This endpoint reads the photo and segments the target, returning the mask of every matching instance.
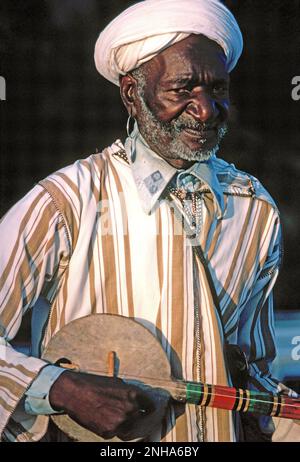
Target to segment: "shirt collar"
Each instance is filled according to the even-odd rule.
[[[195,163],[187,170],[178,170],[173,167],[153,151],[150,148],[140,133],[138,129],[137,123],[135,123],[134,130],[126,140],[125,144],[125,148],[131,167],[132,172],[141,202],[143,210],[148,214],[150,214],[162,195],[164,191],[173,178],[174,178],[176,188],[183,188],[190,191],[194,191],[196,177],[199,181],[196,190],[204,185],[209,188],[213,196],[215,209],[218,219],[222,218],[224,211],[224,201],[221,187],[214,169],[212,159],[208,161]]]
[[[136,123],[134,129],[134,130],[126,140],[125,145],[125,149],[130,163],[132,172],[137,188],[143,209],[149,215],[159,200],[166,187],[177,172],[177,170],[170,165],[163,159],[150,149],[150,148],[140,133]]]

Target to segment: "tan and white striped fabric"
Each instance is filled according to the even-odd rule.
[[[43,342],[44,347],[60,328],[74,319],[93,313],[113,313],[133,317],[150,329],[162,343],[171,361],[173,374],[188,380],[201,380],[215,384],[228,384],[222,356],[222,341],[210,291],[203,268],[194,260],[192,249],[166,201],[161,202],[152,215],[146,215],[142,209],[130,166],[116,154],[124,150],[119,141],[100,154],[96,154],[50,176],[30,191],[1,221],[2,248],[1,252],[0,311],[0,427],[4,439],[22,441],[39,440],[46,431],[48,417],[26,415],[23,410],[23,394],[45,363],[41,360],[17,353],[9,344],[19,329],[23,314],[33,305],[40,294],[53,304]],[[214,166],[224,194],[226,210],[223,220],[216,220],[211,192],[203,192],[203,225],[200,241],[209,264],[219,298],[227,338],[230,343],[239,343],[247,354],[251,365],[254,387],[276,389],[276,384],[268,374],[266,365],[275,355],[272,322],[272,299],[269,295],[277,275],[280,256],[280,232],[278,212],[270,197],[258,182],[221,160],[215,159]],[[172,408],[162,428],[163,441],[234,441],[235,437],[230,413],[214,409],[201,410],[189,404],[184,414],[175,419],[176,409]],[[199,319],[199,346],[196,341],[197,315]]]

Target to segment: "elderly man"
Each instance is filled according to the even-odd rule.
[[[49,413],[65,412],[82,426],[105,438],[117,436],[123,439],[142,438],[153,441],[234,441],[238,438],[232,412],[189,405],[157,405],[151,391],[119,379],[69,371],[38,358],[16,352],[10,345],[20,326],[23,314],[42,296],[52,305],[50,314],[37,304],[39,322],[33,325],[36,356],[40,354],[56,332],[73,320],[94,313],[112,313],[134,318],[149,328],[161,343],[170,361],[173,375],[184,379],[223,385],[231,384],[225,351],[228,344],[239,345],[249,361],[248,388],[278,392],[278,382],[269,374],[269,365],[275,354],[271,291],[278,273],[280,258],[280,229],[278,211],[271,197],[256,179],[216,157],[220,141],[226,132],[229,107],[229,74],[236,64],[242,50],[242,36],[234,17],[221,2],[214,0],[146,0],[130,7],[108,25],[100,35],[95,48],[96,67],[102,75],[120,87],[122,99],[129,113],[128,137],[124,145],[117,141],[101,153],[93,155],[53,174],[34,187],[4,218],[1,224],[1,233],[6,236],[1,251],[0,333],[1,337],[0,416],[2,439],[10,441],[38,441],[46,434]]]

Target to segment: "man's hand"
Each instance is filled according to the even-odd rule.
[[[136,386],[127,384],[121,379],[67,371],[60,375],[50,390],[49,398],[51,406],[55,409],[65,411],[75,422],[105,439],[111,439],[115,436],[125,441],[138,438],[144,438],[159,426],[166,410],[167,400],[159,400],[159,405],[157,405],[150,394]]]

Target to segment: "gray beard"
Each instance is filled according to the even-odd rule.
[[[180,140],[179,136],[184,127],[199,130],[200,132],[205,128],[205,124],[194,121],[191,117],[182,114],[176,119],[169,122],[161,122],[155,117],[144,101],[143,95],[139,91],[139,96],[141,112],[142,128],[141,132],[147,143],[159,154],[168,159],[180,159],[190,161],[206,161],[216,154],[219,149],[219,145],[222,139],[228,131],[227,125],[225,123],[218,128],[216,145],[213,148],[207,149],[192,150]],[[167,146],[163,146],[157,142],[158,139],[171,138],[171,142]]]

